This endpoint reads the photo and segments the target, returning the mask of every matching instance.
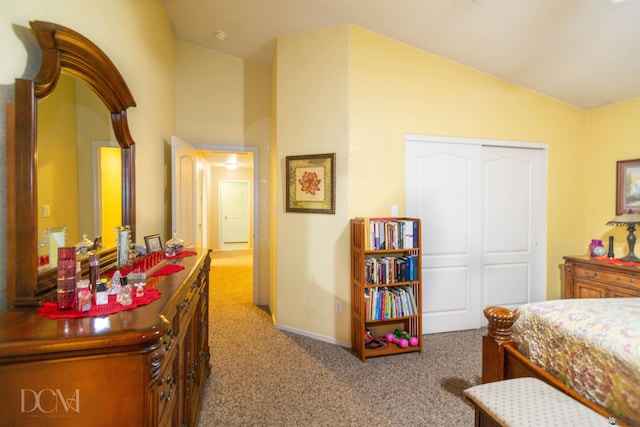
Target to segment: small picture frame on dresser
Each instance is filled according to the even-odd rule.
[[[620,215],[627,212],[631,211],[635,213],[640,213],[640,158],[631,160],[617,161],[616,200],[616,215]]]
[[[147,252],[147,253],[151,253],[161,251],[163,250],[162,246],[162,242],[161,238],[159,234],[153,234],[155,235],[144,236],[145,244]]]

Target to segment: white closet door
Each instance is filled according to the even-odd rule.
[[[406,212],[408,217],[420,217],[422,222],[423,333],[431,333],[476,328],[480,326],[479,308],[481,304],[481,289],[479,285],[481,276],[481,240],[477,237],[482,228],[481,214],[482,176],[482,147],[478,145],[431,143],[411,143],[407,144]]]
[[[542,150],[498,147],[483,147],[483,181],[484,189],[482,271],[483,269],[483,306],[496,305],[514,308],[518,305],[543,298],[532,286],[543,281],[539,274],[539,246],[541,203],[540,196],[541,160]]]
[[[544,293],[544,220],[543,149],[487,146],[471,139],[469,144],[458,138],[453,142],[441,142],[444,138],[423,139],[406,141],[406,215],[422,219],[423,313],[423,332],[430,333],[479,328],[486,323],[481,311],[488,305],[500,305],[512,307],[525,302],[543,299]]]

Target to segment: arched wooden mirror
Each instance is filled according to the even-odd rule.
[[[38,101],[47,97],[54,91],[63,72],[87,83],[100,98],[109,111],[114,135],[121,149],[122,199],[122,225],[129,225],[135,242],[135,181],[134,142],[129,131],[127,119],[127,109],[136,105],[134,99],[123,78],[109,58],[92,42],[73,30],[53,23],[35,21],[30,23],[33,32],[42,50],[42,65],[34,80],[15,79],[15,105],[7,107],[7,246],[8,258],[7,275],[8,305],[13,308],[36,306],[47,300],[54,300],[56,289],[56,275],[55,268],[39,275],[38,264],[38,218],[39,214],[37,181],[38,111]],[[107,248],[101,252],[101,267],[103,271],[115,265],[116,248]],[[66,242],[71,246],[77,242]]]

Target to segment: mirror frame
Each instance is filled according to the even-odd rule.
[[[87,82],[102,100],[110,111],[113,129],[117,140],[122,149],[122,224],[131,226],[133,242],[135,239],[135,151],[127,120],[127,109],[137,105],[125,81],[111,60],[92,42],[77,32],[57,24],[34,20],[29,24],[42,50],[42,64],[34,80],[15,79],[15,104],[7,105],[7,300],[9,308],[34,307],[41,305],[44,301],[55,299],[56,285],[55,267],[48,274],[38,275],[37,193],[37,101],[50,95],[55,88],[62,70]],[[101,270],[105,271],[112,266],[115,255],[115,249],[101,252]],[[83,264],[83,275],[88,267]]]

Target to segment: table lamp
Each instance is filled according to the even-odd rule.
[[[606,224],[609,226],[626,226],[628,231],[627,240],[629,248],[629,254],[625,257],[619,259],[623,261],[640,262],[640,259],[635,256],[634,251],[636,240],[634,233],[636,224],[640,223],[640,214],[634,213],[631,209],[627,212],[617,216]]]

